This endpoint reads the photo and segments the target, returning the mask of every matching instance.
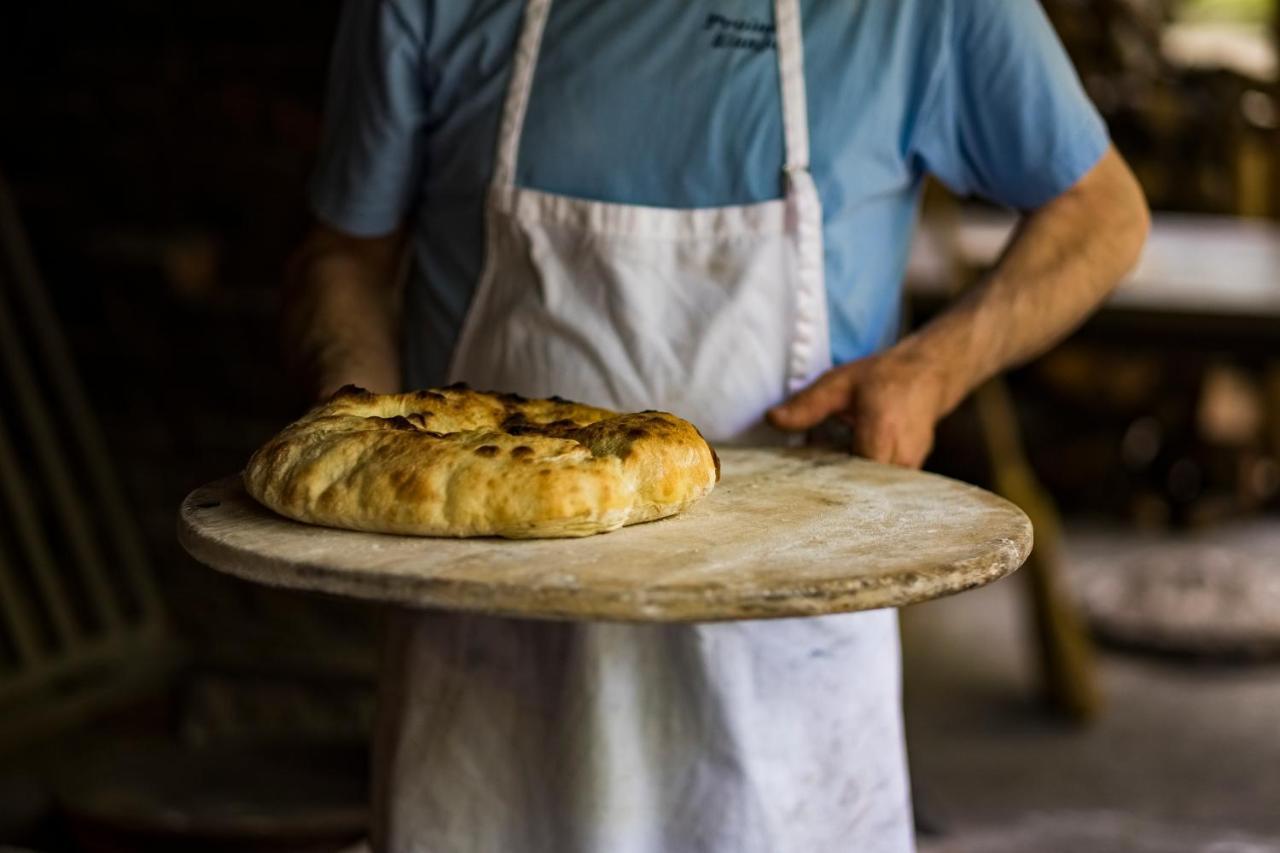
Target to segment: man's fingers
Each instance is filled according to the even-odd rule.
[[[855,454],[876,462],[891,463],[894,457],[895,443],[892,431],[886,428],[884,423],[873,417],[858,417],[851,420],[853,440],[852,450]]]
[[[899,444],[896,450],[893,464],[912,469],[920,469],[931,450],[931,441],[917,441],[907,445]]]
[[[922,466],[925,454],[920,448],[906,446],[899,444],[895,446],[891,460],[891,464],[905,468],[918,469]]]
[[[915,431],[899,434],[894,441],[894,448],[890,459],[891,464],[912,469],[920,469],[931,451],[933,442],[932,430],[926,431]]]
[[[777,428],[790,431],[806,430],[820,423],[832,414],[843,409],[848,405],[850,392],[854,384],[854,373],[846,367],[830,369],[807,388],[799,392],[784,403],[774,407],[767,414],[768,420]]]

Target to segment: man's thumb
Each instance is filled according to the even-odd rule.
[[[853,383],[852,372],[839,368],[830,370],[809,386],[768,411],[767,418],[772,425],[780,429],[790,431],[802,431],[816,426],[832,414],[842,410],[847,406],[849,391]]]

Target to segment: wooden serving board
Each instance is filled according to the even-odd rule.
[[[1032,547],[1032,524],[1017,507],[986,491],[936,475],[876,464],[831,451],[812,449],[726,449],[721,452],[723,478],[712,494],[681,515],[583,539],[520,540],[427,538],[343,531],[294,522],[261,506],[246,494],[238,476],[220,480],[190,493],[180,510],[179,539],[192,556],[216,569],[261,583],[414,606],[529,618],[638,621],[704,621],[816,615],[905,605],[984,585],[1020,567]]]

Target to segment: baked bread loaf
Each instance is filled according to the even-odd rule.
[[[657,410],[625,415],[556,398],[532,400],[515,395],[473,391],[460,384],[446,388],[380,396],[348,385],[272,438],[252,456],[242,476],[249,494],[272,510],[299,521],[356,530],[449,537],[490,536],[525,538],[584,536],[673,515],[710,492],[719,478],[719,458],[691,423]]]

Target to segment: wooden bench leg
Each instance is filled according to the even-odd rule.
[[[994,491],[1024,509],[1035,529],[1035,546],[1022,571],[1026,580],[1040,666],[1042,689],[1051,706],[1079,722],[1090,721],[1101,711],[1102,699],[1097,683],[1092,641],[1075,607],[1060,582],[1060,520],[1051,499],[1039,483],[1026,458],[1012,401],[1003,380],[995,379],[978,390],[974,398],[992,469]]]
[[[1276,460],[1280,461],[1280,361],[1273,361],[1266,367],[1264,406],[1267,449]]]

